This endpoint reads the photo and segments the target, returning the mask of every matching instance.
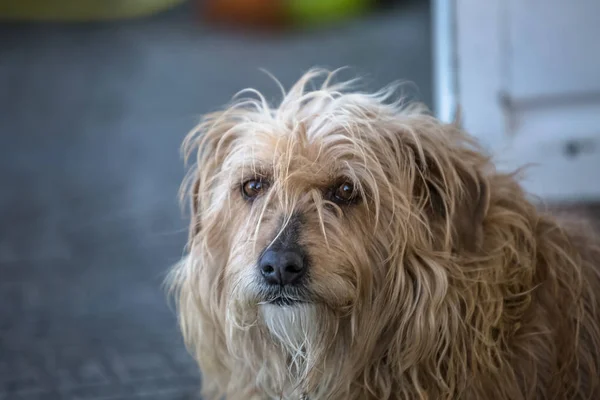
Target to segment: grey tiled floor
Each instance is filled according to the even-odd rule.
[[[415,82],[421,98],[431,104],[429,12],[427,2],[412,1],[387,14],[369,17],[334,29],[276,37],[242,36],[195,25],[184,7],[150,19],[113,24],[75,25],[0,25],[0,399],[192,399],[199,386],[199,376],[182,343],[161,286],[168,267],[180,258],[185,240],[185,224],[175,198],[183,171],[178,149],[182,138],[200,114],[227,102],[233,93],[249,85],[264,89],[268,96],[275,96],[278,90],[257,68],[267,68],[288,85],[310,66],[352,66],[374,89],[399,78]]]

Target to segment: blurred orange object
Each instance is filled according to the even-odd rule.
[[[211,22],[224,23],[241,26],[248,26],[258,28],[280,28],[287,24],[287,13],[283,0],[206,0],[198,2],[202,5],[200,11],[202,17],[207,19]]]

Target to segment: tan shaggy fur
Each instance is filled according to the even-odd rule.
[[[394,87],[372,94],[353,91],[353,82],[333,84],[328,72],[312,69],[285,94],[279,107],[271,107],[258,91],[223,110],[207,115],[185,140],[186,155],[197,154],[197,162],[183,188],[192,205],[189,253],[170,275],[183,335],[203,374],[203,393],[206,399],[441,399],[600,399],[600,245],[580,224],[569,225],[539,211],[524,193],[513,175],[497,172],[484,152],[458,126],[442,124],[421,107],[394,100]],[[263,291],[257,269],[257,259],[293,217],[300,215],[299,240],[310,258],[305,302],[288,305],[271,304]],[[342,181],[352,183],[358,202],[339,205],[323,194]],[[259,179],[270,184],[252,203],[244,199],[240,188],[248,179]],[[308,90],[319,78],[325,81]],[[293,300],[293,290],[285,295]]]

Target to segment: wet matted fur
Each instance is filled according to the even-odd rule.
[[[203,374],[203,393],[206,399],[334,399],[600,399],[600,246],[583,225],[562,222],[539,211],[524,193],[513,175],[497,172],[475,141],[455,125],[442,124],[419,106],[394,101],[392,88],[372,94],[352,91],[352,82],[333,84],[329,73],[312,69],[295,84],[277,107],[271,107],[257,91],[221,111],[206,115],[183,143],[187,155],[197,154],[197,162],[183,188],[192,205],[189,253],[173,271],[169,281],[175,294],[182,333]],[[266,287],[256,266],[260,257],[281,235],[291,235],[306,254],[307,274],[301,285],[273,290]],[[242,188],[249,180],[262,184],[251,199],[244,196]],[[331,195],[341,188],[353,191],[345,202]],[[310,91],[307,87],[322,77],[325,82]]]

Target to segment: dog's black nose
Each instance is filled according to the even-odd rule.
[[[267,283],[273,285],[289,285],[297,283],[304,275],[306,271],[306,263],[302,253],[298,250],[284,249],[286,250],[276,250],[268,249],[261,257],[259,261],[259,269],[261,274]]]

